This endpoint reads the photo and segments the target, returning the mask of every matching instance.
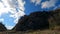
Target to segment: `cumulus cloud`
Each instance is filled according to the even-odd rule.
[[[3,2],[0,2],[0,16],[5,13],[8,13],[9,10],[9,7],[8,6],[6,7],[7,4],[8,4],[5,0],[4,1],[2,0]],[[4,3],[6,3],[4,4]],[[6,5],[5,4],[6,4]]]
[[[0,3],[0,16],[1,18],[2,14],[5,14],[10,13],[10,16],[8,17],[12,17],[14,20],[15,18],[14,22],[15,24],[18,23],[18,20],[20,17],[25,15],[24,10],[25,10],[24,5],[25,5],[25,1],[21,0],[1,0]],[[13,28],[13,26],[7,26],[9,25],[5,26],[9,29]],[[0,18],[0,21],[4,21],[5,20]]]
[[[26,15],[25,14],[24,12],[25,8],[24,9],[25,2],[24,2],[21,0],[17,0],[17,1],[18,2],[16,6],[14,3],[11,3],[14,1],[10,2],[10,6],[11,5],[16,7],[13,7],[14,9],[10,9],[13,11],[15,11],[10,13],[13,13],[9,16],[15,18],[14,23],[17,23],[19,18],[22,16]],[[17,11],[15,10],[15,9],[17,9]]]
[[[48,1],[42,2],[41,6],[43,7],[40,8],[47,8],[54,7],[56,3],[58,0],[52,0]]]
[[[35,3],[35,5],[39,5],[40,4],[42,0],[31,0],[32,3]]]
[[[7,13],[11,13],[10,16],[11,17],[15,19],[14,22],[15,23],[17,23],[19,18],[20,17],[25,15],[24,10],[25,10],[24,5],[25,5],[25,1],[21,0],[2,0],[2,2],[0,2],[0,16],[3,14]]]

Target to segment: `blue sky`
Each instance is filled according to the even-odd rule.
[[[5,25],[7,29],[11,29],[17,24],[18,20],[21,16],[28,15],[33,12],[37,11],[41,11],[45,10],[45,11],[49,10],[53,10],[57,8],[60,8],[60,0],[0,0],[0,22],[1,22]]]
[[[40,5],[35,6],[35,4],[30,2],[30,0],[26,0],[25,8],[25,12],[27,15],[32,12],[35,11],[40,11],[42,9],[40,7],[42,6]]]
[[[47,11],[47,10],[53,10],[56,7],[58,8],[58,5],[60,7],[59,5],[60,5],[60,0],[53,0],[53,1],[52,0],[41,0],[41,2],[39,4],[35,5],[36,4],[36,2],[40,1],[40,0],[38,0],[33,3],[33,2],[31,2],[31,0],[26,0],[26,4],[25,4],[25,12],[27,15],[30,14],[31,12],[40,11],[44,10]],[[42,5],[42,3],[46,3],[47,6],[44,7],[44,8],[42,8],[43,5]],[[52,4],[51,4],[51,7],[48,6],[48,4],[50,1],[52,1],[52,2],[51,2]],[[46,3],[46,1],[49,1],[49,2]],[[52,5],[54,5],[53,7]],[[50,5],[50,4],[49,4]],[[48,7],[47,6],[48,6]],[[45,8],[46,7],[46,8]]]

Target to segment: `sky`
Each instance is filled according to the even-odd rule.
[[[28,15],[33,12],[39,11],[43,11],[54,10],[58,8],[60,8],[60,0],[0,0],[0,22],[2,22],[5,26],[6,28],[10,30],[11,29],[18,23],[18,19],[25,15]]]

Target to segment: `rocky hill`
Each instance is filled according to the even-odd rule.
[[[31,29],[33,30],[42,29],[49,28],[48,17],[49,16],[47,12],[33,12],[35,13],[31,13],[30,15],[22,17],[18,22],[18,24],[16,26],[16,30],[19,31],[23,31]]]
[[[0,24],[0,32],[5,31],[7,30],[5,26],[1,23]]]
[[[57,25],[60,25],[60,9],[55,9],[57,10],[47,11],[49,12],[44,11],[40,11],[31,13],[30,15],[26,15],[20,19],[19,20],[15,27],[12,29],[16,31],[20,31],[33,30],[39,30],[50,29],[48,28],[53,27]]]

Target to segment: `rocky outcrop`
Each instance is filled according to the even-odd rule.
[[[49,28],[49,22],[48,21],[49,13],[44,11],[45,12],[36,12],[29,14],[31,15],[26,16],[26,15],[20,19],[19,20],[17,25],[16,23],[15,30],[17,31],[21,31],[32,30],[36,30],[40,29],[40,30]]]
[[[14,26],[13,30],[20,31],[32,30],[36,30],[40,29],[41,30],[48,29],[50,27],[48,26],[55,25],[60,25],[60,9],[56,9],[58,10],[47,11],[49,12],[44,11],[40,11],[31,13],[30,15],[26,15],[20,19],[19,20],[15,27]]]

